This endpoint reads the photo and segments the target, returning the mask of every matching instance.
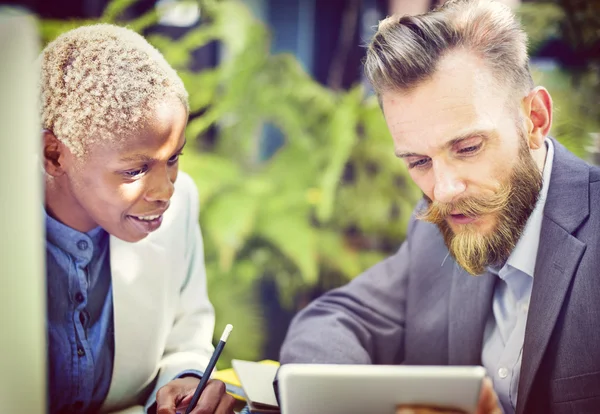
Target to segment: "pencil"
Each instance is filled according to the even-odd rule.
[[[200,397],[200,396],[207,384],[223,349],[224,349],[226,342],[233,328],[231,324],[227,324],[225,328],[218,344],[215,349],[207,367],[198,385],[190,403],[186,409],[185,414],[190,414],[190,413],[196,405]]]

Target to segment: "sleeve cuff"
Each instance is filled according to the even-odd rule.
[[[173,380],[181,378],[190,377],[195,377],[199,379],[201,379],[204,373],[203,371],[197,370],[187,370],[183,371],[173,378]]]
[[[184,371],[183,371],[173,378],[173,380],[188,377],[195,377],[199,379],[201,379],[204,373],[203,371],[197,370],[186,370]],[[148,414],[155,414],[157,409],[156,400],[154,400],[150,406],[148,408],[146,412]]]

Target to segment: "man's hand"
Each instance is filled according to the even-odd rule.
[[[492,383],[490,379],[486,377],[484,380],[477,409],[476,414],[502,414],[502,410],[499,405],[498,397],[493,389]],[[449,408],[441,408],[417,406],[399,406],[395,414],[464,414],[464,412]]]
[[[199,382],[199,379],[194,377],[186,377],[171,381],[158,390],[156,398],[157,408],[157,414],[169,414],[184,413],[191,400]],[[204,389],[195,407],[190,413],[195,414],[234,414],[233,408],[235,403],[234,398],[226,393],[225,383],[217,380],[210,380]]]

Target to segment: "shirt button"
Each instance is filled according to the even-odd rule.
[[[80,312],[79,317],[81,323],[84,328],[86,327],[87,317],[85,310],[84,310]]]
[[[527,313],[529,308],[528,304],[523,304],[522,307],[522,311],[526,313]]]
[[[83,357],[85,354],[85,350],[81,347],[79,346],[77,349],[77,354],[79,357]]]
[[[82,401],[76,401],[73,405],[73,409],[77,411],[78,411],[82,409],[84,404],[83,403]]]
[[[77,242],[77,247],[81,250],[86,250],[88,247],[88,242],[84,240],[81,240]]]
[[[508,369],[503,367],[499,369],[498,372],[499,377],[502,379],[506,378],[508,375]]]
[[[79,303],[85,302],[84,301],[85,299],[82,293],[81,292],[77,292],[75,296],[75,300]]]

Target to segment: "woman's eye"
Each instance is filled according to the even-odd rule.
[[[175,155],[168,160],[168,164],[171,165],[173,165],[178,162],[179,158],[179,157],[183,155],[183,153],[178,153],[180,154]]]
[[[126,171],[123,173],[126,177],[131,178],[135,178],[140,175],[144,174],[148,169],[149,168],[145,165],[140,169]]]

